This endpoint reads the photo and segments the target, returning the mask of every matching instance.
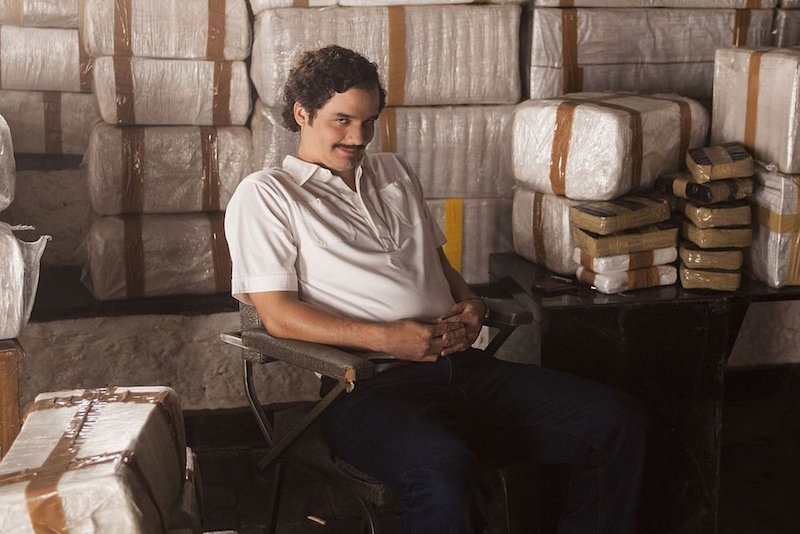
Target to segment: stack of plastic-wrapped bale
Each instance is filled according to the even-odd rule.
[[[251,50],[251,28],[245,0],[170,0],[155,2],[143,0],[86,0],[83,33],[88,51],[95,59],[93,89],[103,121],[93,129],[85,158],[92,206],[97,215],[87,238],[88,255],[85,279],[95,298],[102,300],[185,294],[225,293],[230,288],[230,262],[223,230],[223,212],[236,186],[249,169],[252,148],[250,132],[245,126],[251,110],[250,86],[245,61]]]
[[[81,2],[26,0],[14,0],[0,3],[0,62],[2,69],[0,80],[0,114],[4,116],[14,136],[14,149],[17,153],[81,155],[85,151],[92,125],[99,118],[91,92],[91,77],[92,63],[82,44],[79,28]]]
[[[628,194],[651,190],[656,176],[682,168],[687,149],[704,144],[708,128],[708,114],[698,101],[672,94],[639,95],[610,93],[575,93],[556,98],[526,101],[516,108],[513,126],[513,170],[517,181],[513,209],[514,247],[518,254],[557,273],[582,276],[586,280],[594,273],[624,272],[668,263],[673,251],[662,251],[676,247],[677,229],[669,219],[669,208],[661,201]],[[601,291],[612,292],[675,282],[674,270],[657,268],[658,276],[633,275],[622,282],[597,280],[593,285]],[[573,229],[571,212],[577,224]]]
[[[779,4],[780,8],[775,10],[775,15],[773,25],[773,45],[777,47],[791,47],[800,45],[800,0],[780,0]]]
[[[712,143],[741,143],[755,157],[755,189],[751,198],[754,205],[755,224],[752,244],[745,258],[745,269],[756,279],[776,288],[786,285],[800,285],[800,175],[800,133],[797,126],[800,122],[800,49],[723,49],[717,52],[712,130]]]
[[[387,106],[379,117],[368,151],[396,152],[406,159],[420,178],[429,209],[448,237],[444,252],[469,283],[488,282],[488,254],[511,251],[511,203],[513,180],[510,168],[510,125],[514,105],[520,101],[519,68],[519,30],[521,9],[518,1],[499,0],[481,5],[435,5],[467,3],[448,0],[405,1],[389,0],[311,0],[308,8],[288,7],[297,4],[286,0],[250,0],[255,19],[251,76],[259,96],[252,119],[255,170],[280,165],[285,155],[296,153],[299,136],[284,129],[281,122],[282,86],[294,61],[302,52],[335,43],[358,51],[376,63],[387,94]]]

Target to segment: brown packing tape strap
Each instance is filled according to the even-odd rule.
[[[388,10],[388,33],[389,45],[387,88],[386,105],[391,106],[402,105],[405,100],[406,53],[406,31],[405,8],[401,6],[390,6]]]
[[[231,286],[232,266],[224,230],[224,212],[213,212],[208,214],[210,229],[212,251],[212,258],[214,273],[215,286],[217,291],[221,293],[230,291]]]
[[[144,201],[145,147],[145,129],[138,127],[122,127],[121,132],[121,157],[123,168],[121,188],[121,213],[142,213]]]
[[[629,254],[629,262],[628,269],[633,270],[651,266],[654,264],[655,258],[655,250],[649,250],[645,251],[637,252]]]
[[[691,138],[692,120],[691,107],[689,103],[683,99],[660,96],[649,96],[649,98],[673,102],[678,105],[679,110],[680,132],[678,156],[678,170],[686,169],[686,155],[690,147]]]
[[[142,221],[140,216],[136,215],[123,217],[124,231],[124,252],[126,292],[127,298],[139,298],[145,296],[145,261],[142,232]]]
[[[796,233],[800,232],[800,213],[785,214],[783,215],[776,213],[761,205],[756,205],[756,220],[760,225],[765,227],[775,233]]]
[[[751,17],[751,13],[749,9],[736,9],[734,18],[733,37],[732,46],[739,47],[743,47],[747,45],[747,36],[750,24]]]
[[[582,70],[579,66],[578,59],[578,24],[577,26],[578,13],[577,9],[566,8],[561,10],[562,63],[562,93],[579,92],[583,90],[583,83]]]
[[[226,0],[208,0],[208,19],[206,57],[209,59],[217,59],[221,60],[225,59],[224,54],[224,50],[226,35]]]
[[[566,170],[575,111],[580,102],[567,100],[559,104],[556,111],[555,125],[551,150],[549,173],[549,177],[552,191],[554,195],[564,196],[565,192]]]
[[[595,258],[589,252],[582,248],[579,248],[580,252],[580,264],[590,270],[594,270],[594,264]]]
[[[224,126],[231,125],[230,104],[233,62],[219,61],[213,63],[214,72],[213,79],[212,124]]]
[[[132,26],[132,0],[113,0],[114,6],[114,57],[129,57],[133,55],[132,50],[131,34]]]
[[[545,240],[543,224],[544,219],[543,206],[544,193],[537,192],[533,192],[532,213],[532,233],[534,249],[534,257],[538,263],[543,264],[546,260],[546,255]]]
[[[380,134],[381,152],[397,152],[397,132],[396,107],[385,107],[381,113],[380,118],[381,127],[380,130]]]
[[[627,274],[629,289],[652,287],[660,285],[660,276],[658,267],[650,267],[642,269],[629,270]]]
[[[200,135],[202,159],[202,211],[218,211],[220,208],[220,179],[218,155],[218,140],[217,129],[213,127],[200,127]]]
[[[580,280],[589,285],[594,286],[595,284],[595,279],[598,274],[593,271],[588,269],[584,269],[580,271],[579,278]]]
[[[24,26],[24,17],[23,0],[2,0],[3,8],[3,25],[16,26]]]
[[[42,93],[44,116],[44,125],[45,153],[50,154],[62,154],[63,150],[62,139],[62,124],[61,117],[62,105],[61,100],[62,96],[60,92],[55,92],[47,91]]]
[[[559,0],[558,8],[559,7],[574,7],[574,0]]]
[[[747,86],[747,93],[745,115],[744,142],[745,147],[752,153],[754,152],[757,130],[758,106],[759,94],[761,61],[762,57],[766,52],[766,50],[756,50],[751,55],[749,59],[749,64]]]
[[[747,0],[746,6],[744,7],[751,9],[761,9],[762,7],[762,0]]]
[[[309,0],[293,0],[292,3],[292,7],[299,8],[305,8],[309,7]]]
[[[135,124],[134,89],[132,67],[132,59],[129,57],[115,56],[113,59],[114,69],[116,101],[116,122],[118,125],[123,124]]]

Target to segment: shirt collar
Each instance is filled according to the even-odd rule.
[[[300,187],[312,177],[326,183],[335,177],[329,170],[324,168],[317,164],[307,162],[292,155],[286,155],[282,164],[283,170],[285,170]],[[360,164],[356,169],[356,182],[358,182],[363,172],[363,167],[368,166],[368,159],[365,155]]]

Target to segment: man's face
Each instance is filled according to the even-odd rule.
[[[301,137],[298,157],[305,161],[321,165],[346,180],[353,180],[355,173],[355,169],[360,162],[367,144],[371,141],[374,133],[374,124],[378,117],[379,97],[377,88],[369,90],[353,87],[342,93],[335,93],[316,113],[312,121],[307,112],[296,102],[294,109],[294,116],[301,128]]]

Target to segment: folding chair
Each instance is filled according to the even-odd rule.
[[[361,506],[367,532],[376,534],[380,532],[375,509],[398,502],[389,487],[365,474],[334,455],[330,444],[318,424],[314,424],[317,418],[339,394],[352,392],[359,381],[369,379],[382,369],[371,361],[331,346],[299,341],[276,338],[268,334],[253,306],[240,305],[242,332],[221,333],[222,341],[243,348],[245,390],[249,404],[267,444],[267,453],[258,464],[260,470],[272,469],[267,501],[269,513],[267,532],[273,534],[276,524],[284,462],[295,464],[320,476],[328,483],[353,497]],[[255,390],[253,378],[253,364],[266,364],[275,361],[282,361],[323,375],[337,381],[335,387],[316,403],[307,403],[297,408],[277,413],[272,422],[265,412]],[[499,329],[484,350],[492,356],[518,326],[532,322],[532,313],[510,302],[497,299],[486,299],[490,311],[484,325]],[[502,471],[498,471],[503,483],[503,494],[507,493]]]

